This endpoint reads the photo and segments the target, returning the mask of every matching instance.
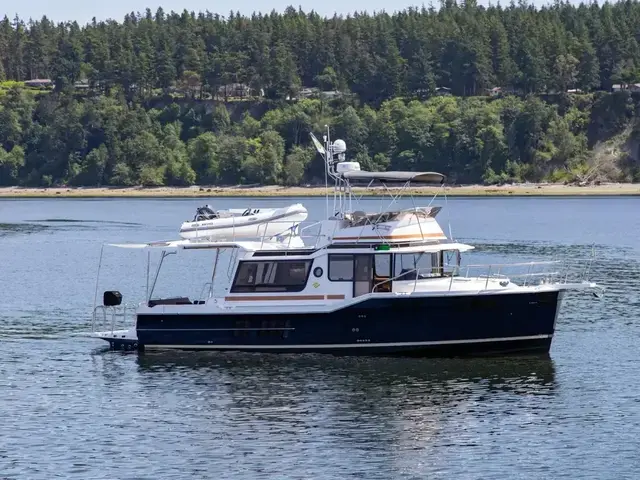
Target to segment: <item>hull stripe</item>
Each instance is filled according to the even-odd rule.
[[[250,295],[252,296],[227,296],[223,299],[226,301],[292,301],[327,300],[325,299],[335,300],[344,299],[345,295],[311,295],[269,296]]]
[[[172,345],[152,344],[146,344],[144,348],[151,349],[218,349],[232,349],[236,350],[240,349],[249,350],[272,349],[324,349],[357,348],[396,347],[430,346],[468,344],[498,342],[519,341],[546,339],[552,338],[553,334],[542,334],[538,335],[511,337],[439,341],[413,342],[375,343],[324,344],[288,345],[283,344],[281,345],[220,345],[215,344],[205,345],[200,345],[196,344],[186,345],[170,344]]]
[[[393,235],[366,236],[352,237],[354,236],[346,237],[333,237],[333,240],[397,240],[406,239],[404,240],[431,238],[446,239],[446,236],[442,233],[426,233],[422,234],[415,234]]]

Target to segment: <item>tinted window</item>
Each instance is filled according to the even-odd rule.
[[[375,260],[375,275],[379,277],[391,277],[391,254],[377,254],[374,256]]]
[[[287,291],[292,292],[301,291],[305,288],[312,261],[261,261],[260,262],[248,261],[240,262],[233,285],[231,289],[231,293],[246,292],[282,292]]]
[[[435,253],[417,253],[415,254],[396,254],[395,261],[395,269],[394,276],[402,276],[396,280],[404,280],[415,279],[417,274],[420,279],[421,278],[440,275],[438,264],[438,255]]]
[[[353,261],[353,255],[338,254],[329,255],[329,279],[332,281],[352,281],[354,268]]]

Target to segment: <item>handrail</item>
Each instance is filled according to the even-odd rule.
[[[209,294],[207,298],[211,298],[211,297],[213,293],[213,282],[206,282],[201,289],[200,294],[198,297],[198,301],[203,301],[204,293],[205,293],[205,289],[209,289]]]
[[[322,223],[322,221],[316,221],[300,229],[300,233],[305,230],[313,226],[317,225],[321,225]]]
[[[268,240],[281,235],[287,235],[289,238],[288,244],[291,245],[291,240],[295,237],[302,239],[315,239],[314,247],[316,246],[320,238],[324,237],[329,238],[330,235],[322,234],[322,228],[317,234],[309,235],[304,235],[301,233],[315,226],[322,226],[322,221],[310,221],[306,226],[307,221],[298,222],[290,220],[274,220],[261,223],[256,226],[255,235],[245,236],[236,236],[235,222],[231,226],[232,234],[230,238],[233,241],[238,241],[243,239],[252,238],[264,245]],[[280,224],[284,226],[280,233],[272,235],[267,234],[268,227],[275,224],[276,225]],[[289,233],[286,231],[294,227],[299,228],[298,233]],[[207,236],[202,236],[197,239],[202,240],[207,238]]]
[[[526,262],[516,263],[494,264],[475,264],[465,265],[464,268],[485,267],[489,266],[500,267],[507,267],[522,266],[537,265],[550,264],[561,263],[561,261],[555,260],[550,261],[540,261]]]
[[[566,276],[564,271],[558,270],[532,271],[535,266],[546,266],[564,263],[556,259],[551,261],[539,261],[497,264],[477,264],[460,266],[456,265],[446,265],[435,267],[420,267],[407,270],[397,275],[374,284],[371,291],[375,293],[381,285],[395,281],[407,276],[412,276],[413,284],[413,292],[416,291],[418,280],[424,280],[450,277],[449,290],[452,290],[454,279],[460,280],[465,279],[484,279],[485,283],[484,290],[488,288],[490,280],[502,280],[525,279],[523,286],[527,286],[527,280],[535,278],[561,279],[561,283],[568,283],[569,273],[569,269],[567,265],[566,270]],[[501,273],[504,269],[511,267],[529,267],[526,272],[510,274],[508,275]],[[479,273],[476,275],[470,275],[470,270],[480,268],[486,269],[487,273]],[[421,272],[428,272],[429,276],[420,279]],[[460,275],[461,269],[465,269],[465,275]],[[446,270],[448,266],[452,270],[448,272]],[[584,273],[578,277],[584,277]],[[564,262],[566,266],[568,262]]]
[[[97,319],[99,312],[102,312],[102,326],[108,328],[100,331],[110,331],[112,334],[117,328],[117,319],[121,317],[123,325],[127,323],[127,310],[135,310],[131,304],[122,304],[118,306],[112,306],[98,305],[94,308],[92,318],[92,332],[97,332]],[[107,310],[111,312],[111,320],[108,326]]]
[[[378,286],[388,282],[391,282],[397,279],[413,272],[416,272],[416,279],[419,274],[420,270],[429,270],[431,273],[435,270],[442,270],[444,267],[421,267],[407,270],[391,278],[386,279],[383,281],[378,283],[373,286],[372,291],[374,291]],[[440,277],[444,276],[441,271]]]
[[[254,239],[262,245],[268,243],[276,237],[283,236],[283,243],[290,246],[294,238],[298,238],[302,240],[313,240],[309,245],[306,241],[304,245],[311,248],[316,247],[322,239],[328,239],[332,238],[340,227],[337,221],[333,227],[333,231],[323,231],[324,220],[316,221],[307,220],[298,222],[298,221],[283,219],[265,221],[256,225],[251,234],[239,236],[236,232],[238,225],[233,221],[229,227],[231,230],[231,235],[227,237],[232,241],[237,241],[249,239]],[[415,216],[422,237],[424,235],[422,218],[420,215],[425,207],[416,207],[400,210]],[[358,233],[356,243],[365,233],[367,227],[376,226],[377,222],[368,222],[360,227],[360,232]],[[283,229],[274,235],[266,233],[274,225],[281,225]],[[375,234],[379,237],[379,241],[384,244],[389,243],[378,229],[375,229]],[[383,215],[395,211],[383,211],[373,214],[374,218],[379,218]],[[314,227],[318,228],[318,232],[308,235],[304,234]],[[204,240],[208,236],[198,236],[198,240]],[[289,232],[288,230],[296,228],[298,232]]]
[[[250,239],[254,239],[261,244],[261,248],[266,243],[271,243],[276,237],[283,236],[283,244],[290,246],[295,237],[302,240],[306,247],[312,248],[317,247],[322,239],[328,239],[332,238],[340,227],[339,222],[336,222],[333,226],[333,231],[323,231],[324,220],[316,221],[307,220],[298,222],[293,220],[281,219],[267,221],[257,224],[250,235],[246,235],[238,236],[236,230],[237,226],[234,216],[234,220],[230,226],[231,234],[228,238],[232,241],[237,241]],[[416,207],[414,208],[402,209],[398,211],[406,212],[414,216],[422,237],[424,237],[423,224],[421,214],[425,207]],[[357,234],[357,243],[363,235],[364,236],[368,227],[375,227],[378,221],[368,221],[364,224],[359,226],[360,230]],[[274,225],[281,225],[283,229],[274,235],[266,233]],[[379,241],[383,244],[389,244],[381,231],[375,228],[375,234],[379,237]],[[396,211],[385,211],[372,214],[374,219],[378,219],[385,214]],[[314,227],[318,228],[318,233],[304,234]],[[207,236],[199,236],[197,239],[202,240],[207,238]],[[297,232],[288,230],[297,229]],[[313,240],[308,243],[304,240]]]

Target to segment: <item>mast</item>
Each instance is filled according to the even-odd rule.
[[[328,125],[325,125],[326,131],[323,136],[324,146],[310,131],[310,136],[316,149],[323,159],[325,163],[325,188],[328,189],[328,178],[331,177],[334,181],[334,198],[333,213],[339,212],[343,213],[347,206],[347,201],[346,196],[348,190],[350,192],[349,184],[342,176],[342,171],[339,167],[339,162],[345,162],[346,145],[344,141],[339,139],[332,143],[330,135],[330,129]],[[329,218],[329,201],[328,194],[326,191],[326,217]],[[356,162],[352,162],[357,168],[359,171],[359,164]],[[350,209],[351,198],[349,198],[349,207]]]
[[[326,210],[325,219],[329,219],[329,209],[328,186],[329,160],[330,156],[327,159],[327,155],[330,155],[330,141],[329,138],[330,133],[328,125],[325,125],[326,133],[323,137],[325,144],[325,192]],[[334,210],[335,208],[335,188],[334,190]]]

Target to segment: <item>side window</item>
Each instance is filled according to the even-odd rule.
[[[460,254],[458,250],[446,250],[441,253],[442,264],[441,266],[443,276],[449,276],[457,273],[459,268],[460,260]]]
[[[440,276],[440,271],[438,259],[438,254],[434,253],[418,253],[416,254],[397,254],[395,261],[395,270],[394,274],[398,280],[413,280],[417,278],[426,278],[436,276]]]
[[[235,281],[233,287],[240,286],[248,286],[256,284],[256,279],[257,269],[260,264],[256,262],[242,262],[239,266]]]
[[[375,268],[374,272],[377,277],[391,277],[391,254],[374,254],[375,264]]]
[[[301,291],[305,288],[312,263],[312,259],[305,261],[286,261],[260,262],[248,261],[240,262],[231,290],[232,293],[249,292],[297,292]]]
[[[353,281],[354,263],[354,259],[353,255],[345,254],[333,254],[329,256],[329,269],[328,276],[330,281]]]

